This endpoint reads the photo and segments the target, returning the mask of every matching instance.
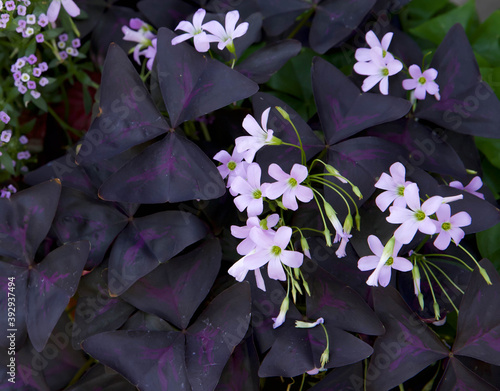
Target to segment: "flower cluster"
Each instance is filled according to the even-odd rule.
[[[26,150],[20,151],[28,142],[28,138],[26,136],[22,135],[18,138],[14,136],[12,129],[5,129],[0,132],[0,156],[3,156],[4,152],[8,156],[16,156],[18,161],[27,160],[31,158],[30,152]],[[2,123],[2,127],[8,124],[11,120],[9,115],[4,111],[0,111],[0,120]],[[7,195],[7,190],[3,189],[1,197],[10,197],[11,190]],[[16,160],[10,158],[8,160],[14,168],[16,165]],[[21,164],[21,171],[27,171],[27,167]],[[0,168],[5,169],[3,163]]]
[[[81,42],[79,38],[76,38],[69,40],[68,34],[64,33],[64,34],[59,35],[58,39],[57,46],[60,49],[59,54],[60,57],[63,61],[69,57],[67,56],[77,57],[79,53],[78,49],[81,45]]]
[[[148,59],[146,65],[149,70],[151,70],[153,65],[154,59],[156,55],[157,36],[153,31],[153,27],[138,18],[132,18],[129,22],[129,26],[122,26],[122,31],[124,35],[123,39],[126,41],[135,42],[137,43],[132,50],[134,59],[140,66],[141,62],[139,56],[143,56]]]
[[[1,189],[0,190],[0,198],[10,198],[11,195],[17,192],[17,189],[11,184],[6,187],[4,187]]]
[[[380,42],[373,31],[369,31],[365,37],[366,42],[370,48],[360,48],[356,50],[355,57],[358,62],[354,66],[354,70],[357,74],[368,76],[364,81],[361,88],[365,92],[371,90],[375,85],[379,84],[379,89],[382,94],[388,95],[389,91],[389,77],[398,74],[403,68],[403,64],[388,51],[393,36],[392,32],[385,34]],[[403,80],[402,85],[405,90],[412,91],[412,102],[415,99],[421,100],[425,99],[427,93],[434,96],[437,100],[440,100],[439,88],[438,84],[434,81],[437,77],[438,73],[433,67],[422,71],[418,65],[414,64],[408,67],[409,79]]]
[[[413,265],[408,259],[397,256],[403,244],[410,244],[418,230],[427,235],[437,235],[433,243],[438,250],[445,250],[452,240],[458,246],[465,234],[461,228],[471,224],[471,217],[466,211],[460,211],[452,216],[449,203],[463,198],[462,195],[450,197],[433,196],[421,203],[418,185],[405,179],[406,172],[404,166],[398,162],[390,167],[391,176],[384,172],[374,186],[379,189],[384,190],[376,199],[376,204],[382,212],[389,207],[390,215],[385,219],[390,223],[399,225],[385,247],[376,236],[370,235],[368,239],[369,246],[374,255],[362,257],[358,262],[359,269],[363,271],[375,269],[368,279],[366,284],[375,286],[380,285],[387,286],[391,277],[391,268],[403,272],[412,270]]]
[[[235,10],[227,13],[225,17],[225,27],[217,21],[213,20],[203,24],[203,20],[206,14],[205,10],[200,8],[193,16],[192,23],[187,21],[181,21],[175,29],[186,32],[171,40],[172,45],[175,45],[191,38],[193,38],[195,48],[199,52],[207,52],[210,48],[210,42],[217,42],[219,51],[227,48],[231,53],[235,54],[234,40],[244,35],[248,29],[248,22],[241,23],[236,27],[239,17],[239,12]]]
[[[17,61],[11,66],[11,70],[14,80],[14,84],[20,93],[24,94],[28,91],[34,99],[38,99],[41,95],[39,91],[37,91],[37,84],[43,87],[49,83],[49,81],[46,77],[42,76],[42,73],[48,70],[48,66],[46,62],[42,62],[37,65],[38,59],[33,53],[31,56],[18,58]]]

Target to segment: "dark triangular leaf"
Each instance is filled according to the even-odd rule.
[[[114,244],[110,255],[108,281],[110,292],[113,296],[120,295],[139,279],[158,267],[161,263],[167,261],[188,246],[203,238],[206,234],[206,229],[203,223],[195,216],[186,212],[174,211],[158,212],[149,216],[133,219],[124,231],[119,235]]]
[[[189,391],[190,389],[185,369],[184,352],[185,339],[183,334],[176,332],[146,331],[115,331],[98,334],[87,338],[82,345],[83,349],[102,363],[114,369],[120,373],[141,390],[148,391],[169,390],[180,391],[184,390]],[[131,361],[131,357],[137,358]]]
[[[364,377],[361,363],[357,363],[339,368],[331,372],[322,380],[309,390],[312,391],[330,391],[334,390],[353,391],[363,391]]]
[[[347,332],[332,326],[326,321],[325,326],[327,330],[330,342],[329,353],[330,351],[329,362],[324,366],[328,368],[340,367],[358,362],[367,358],[373,353],[372,347],[358,338]],[[311,330],[317,335],[317,339],[324,342],[324,346],[326,346],[326,337],[324,331],[317,327]],[[317,350],[313,349],[316,366],[319,367],[321,352]]]
[[[128,330],[135,331],[133,330],[152,331],[178,331],[176,328],[158,316],[140,311],[136,311],[123,325],[120,329],[123,330]]]
[[[498,389],[485,381],[461,363],[459,359],[451,356],[442,378],[438,386],[437,391],[474,391],[478,390],[485,391],[498,391]]]
[[[188,328],[186,336],[186,362],[188,377],[193,391],[210,391],[214,389],[218,382],[221,374],[233,350],[241,341],[245,335],[250,321],[251,309],[250,287],[248,283],[244,282],[235,285],[218,295],[198,318],[196,322]]]
[[[87,240],[91,243],[91,248],[86,268],[91,269],[101,263],[108,248],[111,243],[127,224],[128,217],[119,211],[112,205],[108,203],[90,198],[78,191],[70,188],[63,188],[61,198],[56,215],[54,219],[53,229],[60,240],[64,243],[76,240]]]
[[[284,32],[296,22],[297,17],[310,8],[312,5],[305,1],[301,0],[256,0],[265,19],[264,22],[264,28],[267,34],[274,36],[278,35]]]
[[[115,372],[112,372],[102,364],[99,364],[94,366],[74,385],[66,389],[66,391],[100,391],[104,389],[107,391],[135,391],[138,389],[124,379],[121,375]]]
[[[194,7],[181,0],[142,0],[137,3],[137,7],[158,30],[161,27],[166,27],[173,30],[180,21],[188,19],[186,18],[195,11]]]
[[[0,198],[0,254],[14,259],[22,264],[28,265],[33,263],[33,258],[38,247],[47,234],[55,214],[61,190],[61,183],[58,179],[54,179],[29,188],[15,194],[10,198]]]
[[[437,50],[431,63],[431,67],[435,68],[438,72],[437,82],[440,87],[441,100],[437,101],[433,96],[429,96],[422,102],[417,105],[416,117],[429,120],[445,128],[461,133],[484,137],[499,138],[498,124],[500,120],[500,102],[488,85],[482,81],[478,66],[472,49],[462,26],[458,23],[450,29]]]
[[[208,293],[218,273],[220,267],[221,251],[218,239],[211,239],[202,243],[199,247],[187,254],[172,259],[166,263],[157,267],[154,271],[140,279],[121,296],[125,300],[143,311],[155,314],[167,320],[179,328],[186,329],[192,316]]]
[[[353,2],[350,0],[327,0],[321,2],[316,8],[316,12],[312,24],[309,36],[309,42],[312,49],[321,54],[322,54],[345,39],[355,30],[375,4],[376,0],[365,0]]]
[[[322,58],[316,57],[313,61],[312,80],[314,95],[321,123],[328,144],[334,144],[367,128],[379,124],[389,122],[402,117],[410,110],[411,105],[409,101],[394,97],[370,93],[362,93],[342,72]]]
[[[500,276],[491,262],[487,259],[483,259],[480,264],[486,271],[493,285],[488,285],[476,266],[469,282],[461,303],[457,327],[457,336],[453,348],[453,353],[457,355],[462,355],[475,358],[496,365],[500,365],[500,312],[491,310],[491,304],[497,302],[500,295]]]
[[[207,58],[185,43],[173,46],[170,41],[177,35],[165,28],[161,28],[158,34],[158,45],[157,66],[159,83],[166,106],[170,116],[171,125],[175,128],[184,121],[191,120],[223,107],[231,103],[249,97],[258,91],[258,85],[238,72],[215,60]]]
[[[155,106],[146,88],[126,54],[119,46],[112,44],[109,48],[103,71],[100,97],[99,114],[95,119],[80,145],[76,158],[78,164],[97,162],[114,156],[134,146],[152,139],[168,130],[168,125]]]
[[[64,245],[49,253],[45,259],[30,271],[27,299],[27,327],[31,342],[37,351],[41,351],[45,345],[62,312],[76,291],[90,248],[89,242],[83,241]]]
[[[126,202],[149,203],[180,202],[195,199],[213,199],[222,196],[225,192],[225,185],[213,162],[207,157],[203,151],[192,142],[174,132],[169,132],[162,140],[149,147],[110,177],[99,189],[99,196],[106,200]]]
[[[295,56],[300,52],[301,46],[300,42],[295,40],[286,40],[274,42],[258,50],[250,55],[238,64],[235,69],[253,81],[260,84],[267,82],[272,75],[276,72],[291,58]]]
[[[448,356],[449,352],[437,336],[409,308],[396,290],[391,287],[373,289],[375,311],[382,321],[386,329],[386,334],[377,338],[374,347],[374,352],[370,360],[368,371],[372,380],[368,385],[368,390],[379,391],[388,390],[402,383],[436,361]]]

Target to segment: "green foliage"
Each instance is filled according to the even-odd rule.
[[[491,64],[500,65],[500,10],[493,12],[487,20],[479,26],[471,38],[471,43],[475,52],[482,56]]]

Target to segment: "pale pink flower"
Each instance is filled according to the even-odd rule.
[[[193,22],[191,23],[187,21],[181,21],[174,30],[181,30],[185,32],[185,34],[182,34],[172,39],[171,44],[176,45],[193,37],[195,49],[199,52],[207,52],[210,48],[210,42],[214,42],[217,41],[217,38],[211,35],[206,34],[204,30],[203,20],[207,12],[201,8],[194,13],[193,18]]]
[[[262,113],[260,126],[254,117],[249,114],[244,118],[242,126],[251,136],[239,136],[235,141],[237,152],[245,154],[245,160],[248,162],[252,162],[257,151],[265,145],[279,145],[282,141],[273,136],[273,129],[267,129],[267,124],[271,106]]]
[[[248,217],[260,215],[263,210],[263,198],[264,196],[260,181],[261,179],[261,168],[257,163],[253,163],[248,166],[247,173],[247,178],[246,180],[241,177],[236,177],[233,181],[231,188],[233,191],[240,195],[235,198],[234,202],[239,211],[241,212],[247,208]]]
[[[449,204],[442,204],[436,212],[436,214],[438,221],[433,220],[436,227],[436,232],[438,235],[434,242],[434,246],[440,250],[445,250],[449,245],[452,238],[457,246],[461,240],[465,235],[464,231],[460,227],[471,225],[471,217],[467,212],[463,211],[451,216],[451,209]]]
[[[404,193],[404,197],[407,205],[410,209],[408,209],[398,206],[393,206],[389,208],[391,214],[385,219],[389,222],[395,224],[402,224],[396,230],[394,234],[396,240],[404,244],[410,243],[417,231],[430,235],[433,235],[436,231],[436,227],[429,216],[435,213],[442,204],[442,197],[436,196],[430,198],[420,205],[419,190],[416,183],[412,183],[407,186]]]
[[[249,236],[252,228],[260,229],[264,231],[264,233],[270,236],[274,236],[275,232],[276,231],[270,230],[278,223],[279,219],[279,214],[272,214],[261,220],[258,217],[254,216],[248,218],[245,226],[231,226],[231,234],[235,237],[240,239],[244,239],[237,247],[238,254],[243,255],[247,255],[258,246],[256,245]]]
[[[397,162],[392,164],[389,170],[391,175],[384,173],[382,173],[379,179],[374,186],[379,189],[385,190],[375,200],[376,204],[383,213],[393,202],[395,206],[405,207],[406,203],[404,197],[405,188],[413,182],[405,180],[406,171],[402,163]]]
[[[385,34],[380,42],[374,32],[370,30],[365,36],[365,40],[368,45],[372,48],[380,48],[382,51],[382,57],[385,57],[388,51],[388,48],[391,42],[394,33],[390,32]],[[357,61],[364,62],[368,62],[372,60],[371,53],[372,55],[371,49],[367,48],[358,48],[355,53],[355,57]]]
[[[479,176],[475,176],[469,183],[469,184],[464,187],[462,183],[458,181],[453,181],[449,183],[449,186],[458,189],[463,190],[480,198],[483,199],[485,198],[483,194],[476,191],[478,190],[483,186],[483,182]]]
[[[229,268],[228,273],[232,276],[238,281],[240,282],[244,280],[247,274],[250,269],[245,265],[245,259],[250,255],[255,253],[255,250],[254,250],[246,256],[243,257],[235,263]],[[258,288],[264,291],[266,291],[265,283],[261,273],[260,269],[255,269],[254,272],[257,285]]]
[[[55,22],[60,12],[61,4],[65,10],[71,17],[77,17],[80,13],[80,9],[73,0],[53,0],[49,6],[47,13],[48,21],[51,22]]]
[[[380,92],[384,95],[388,95],[389,83],[389,77],[394,75],[401,71],[403,65],[400,61],[395,59],[390,53],[386,53],[385,57],[383,57],[383,52],[381,48],[373,48],[371,51],[371,57],[372,61],[368,62],[357,62],[354,66],[354,71],[359,74],[368,76],[364,81],[361,88],[363,92],[366,92],[373,88],[376,84],[380,83],[379,88]]]
[[[222,178],[225,179],[227,176],[227,187],[230,188],[230,193],[234,196],[238,195],[231,188],[232,183],[235,178],[238,177],[246,178],[246,171],[249,164],[248,162],[244,161],[244,154],[237,151],[236,147],[233,151],[231,156],[226,150],[222,150],[215,155],[213,159],[221,163],[217,168]]]
[[[425,99],[427,93],[434,96],[439,102],[440,98],[439,89],[439,85],[434,81],[439,73],[434,68],[430,68],[422,72],[419,66],[414,64],[409,67],[409,72],[412,79],[407,79],[402,82],[402,85],[405,90],[415,90],[414,95],[417,99],[421,100]]]
[[[234,45],[233,40],[244,35],[247,31],[249,26],[247,22],[241,23],[236,28],[236,24],[239,19],[239,12],[235,10],[227,13],[225,19],[225,29],[218,21],[210,21],[203,25],[203,29],[214,35],[214,41],[218,43],[218,50],[223,50],[226,46],[230,52],[234,54]]]
[[[359,259],[358,264],[358,268],[362,271],[366,271],[375,269],[367,282],[368,285],[377,286],[379,284],[384,287],[388,285],[391,279],[392,269],[398,270],[404,272],[412,270],[413,264],[408,259],[397,256],[402,246],[402,243],[395,241],[392,253],[387,260],[383,260],[384,247],[378,237],[374,235],[370,235],[368,238],[368,244],[374,255],[366,256]]]
[[[286,275],[282,263],[292,268],[296,268],[301,266],[303,262],[303,254],[295,251],[285,250],[289,243],[292,235],[292,228],[285,226],[281,226],[272,238],[265,234],[262,230],[256,229],[252,229],[250,233],[250,237],[258,246],[255,253],[247,256],[244,263],[252,270],[257,269],[268,263],[268,274],[270,278],[277,280],[286,281]]]
[[[273,163],[269,166],[268,171],[269,175],[278,181],[270,184],[265,184],[265,189],[266,197],[273,200],[283,195],[282,202],[285,207],[292,210],[297,210],[298,206],[297,199],[305,203],[310,202],[313,198],[313,192],[311,188],[301,185],[300,184],[308,177],[308,168],[299,164],[294,164],[291,170],[290,174],[285,173],[277,164]]]

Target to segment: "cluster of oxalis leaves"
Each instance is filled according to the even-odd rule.
[[[319,54],[343,52],[358,27],[364,42],[366,22],[394,2],[366,0],[356,2],[283,0],[233,2],[211,1],[204,5],[209,19],[222,21],[229,11],[239,10],[240,23],[249,23],[245,34],[235,39],[230,53],[212,46],[211,54],[197,52],[189,41],[172,45],[178,23],[191,18],[200,6],[180,0],[142,0],[137,5],[143,16],[131,11],[130,16],[146,19],[157,28],[156,54],[150,74],[139,74],[123,48],[112,43],[107,50],[92,125],[81,141],[65,155],[25,176],[31,187],[0,201],[1,330],[10,329],[6,316],[9,282],[15,281],[15,384],[6,370],[10,340],[2,338],[0,389],[35,390],[184,390],[203,391],[279,389],[345,390],[433,389],[495,390],[500,384],[500,313],[491,309],[500,296],[500,276],[488,259],[477,261],[473,235],[500,222],[496,201],[485,186],[479,190],[485,200],[463,188],[448,186],[453,180],[466,184],[481,172],[473,136],[500,138],[500,101],[480,76],[474,54],[461,25],[452,26],[429,63],[411,37],[387,23],[376,23],[378,40],[391,31],[390,54],[407,66],[421,64],[436,71],[439,93],[417,101],[402,86],[403,75],[390,76],[388,94],[362,91],[358,76],[349,77],[320,55],[311,60],[311,73],[297,76],[311,82],[317,114],[305,120],[290,105],[276,97],[268,80],[307,45]],[[462,227],[466,235],[444,249],[421,229],[393,255],[395,228],[376,205],[378,179],[402,164],[406,170],[404,179],[417,185],[422,202],[437,195],[454,213],[467,212],[471,223]],[[285,276],[271,268],[250,267],[240,255],[253,256],[259,243],[242,253],[238,240],[248,216],[249,237],[267,242],[275,235],[270,257],[300,252],[300,267],[285,265]],[[406,257],[412,271],[392,271],[392,278],[381,286],[357,267],[359,259],[370,255],[367,238],[375,234],[386,248],[381,266],[390,266],[397,257]],[[242,196],[246,178],[228,191],[221,175],[224,165],[233,170],[246,165],[269,186],[250,193],[263,204],[252,213],[231,195]],[[308,186],[297,204],[268,190],[276,178],[276,164],[291,187]],[[259,146],[250,152],[234,140],[247,136],[248,127],[261,130]],[[218,170],[213,157],[222,158],[221,150],[242,154],[237,162],[228,159]],[[306,179],[293,174],[298,166],[306,167]],[[291,33],[301,39],[284,39]]]

